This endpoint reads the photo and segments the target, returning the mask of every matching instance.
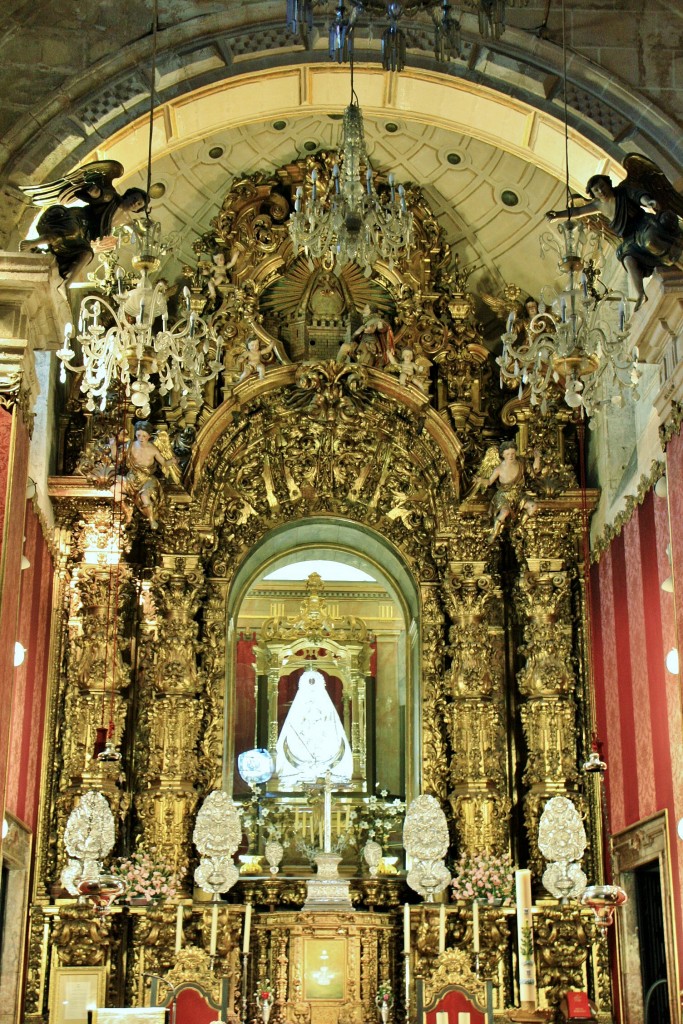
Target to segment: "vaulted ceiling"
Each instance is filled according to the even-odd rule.
[[[374,167],[419,184],[463,265],[474,268],[469,284],[475,292],[498,292],[504,283],[514,282],[532,294],[556,269],[539,258],[539,235],[545,228],[544,211],[564,204],[565,161],[562,20],[559,2],[530,2],[508,9],[508,25],[500,40],[482,40],[471,8],[462,11],[462,57],[445,65],[436,63],[432,50],[433,27],[428,15],[404,20],[408,41],[407,67],[399,74],[383,72],[379,59],[380,24],[358,28],[355,87],[364,114],[369,155]],[[273,169],[320,147],[335,147],[340,133],[339,117],[350,96],[349,67],[329,63],[324,4],[316,5],[316,24],[306,47],[285,26],[285,0],[228,2],[160,0],[155,112],[153,140],[154,180],[163,180],[167,194],[153,207],[166,232],[177,232],[176,263],[192,259],[191,242],[207,228],[236,175]],[[5,246],[14,247],[33,217],[16,186],[46,180],[92,158],[118,158],[127,170],[122,185],[144,183],[148,125],[152,4],[95,0],[45,2],[5,4],[0,45],[4,102],[1,114],[0,179],[4,196],[0,224]],[[675,75],[675,41],[683,26],[682,13],[654,0],[646,14],[624,0],[589,5],[566,0],[568,153],[571,188],[581,191],[589,175],[603,170],[618,176],[620,159],[632,149],[647,153],[677,181],[683,148],[676,118],[681,106]]]

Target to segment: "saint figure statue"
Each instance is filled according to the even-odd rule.
[[[312,784],[329,772],[331,782],[342,783],[350,781],[353,771],[353,762],[351,748],[339,716],[327,691],[323,674],[314,670],[303,671],[299,680],[298,689],[280,732],[276,747],[276,774],[282,789],[292,788],[302,784]]]

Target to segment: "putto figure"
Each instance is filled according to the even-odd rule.
[[[162,499],[162,489],[156,474],[158,467],[177,484],[181,483],[180,470],[171,450],[168,435],[165,431],[159,431],[153,442],[151,428],[148,421],[137,421],[134,426],[135,440],[124,443],[123,466],[125,472],[116,479],[115,496],[124,501],[128,499],[147,519],[152,529],[158,529],[158,509]]]
[[[498,448],[491,446],[484,457],[477,473],[472,495],[496,485],[496,489],[491,500],[490,507],[493,518],[493,528],[489,536],[489,542],[493,542],[502,532],[508,519],[519,517],[522,522],[536,513],[536,504],[532,495],[528,489],[529,480],[540,472],[541,466],[540,452],[536,451],[530,469],[525,459],[518,456],[516,442],[507,440]]]
[[[631,154],[623,160],[628,178],[614,187],[609,176],[598,174],[589,179],[586,188],[591,198],[585,205],[562,211],[550,211],[545,215],[551,220],[565,218],[569,215],[578,218],[599,217],[618,242],[616,255],[627,271],[635,296],[635,310],[647,299],[644,290],[644,280],[651,275],[657,266],[678,264],[683,250],[683,235],[678,218],[683,216],[683,196],[676,191],[661,170],[652,161],[638,154]]]
[[[272,342],[268,342],[262,347],[259,338],[255,336],[250,336],[246,342],[245,350],[239,358],[239,362],[242,368],[238,383],[243,381],[253,375],[257,375],[259,379],[265,378],[266,366],[263,358],[273,351],[273,346]]]

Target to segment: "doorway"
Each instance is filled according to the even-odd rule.
[[[615,882],[624,888],[629,900],[618,912],[616,920],[619,961],[619,984],[622,1021],[635,1024],[680,1024],[681,1018],[677,995],[679,986],[674,936],[673,894],[671,885],[668,816],[666,811],[637,823],[613,837]]]

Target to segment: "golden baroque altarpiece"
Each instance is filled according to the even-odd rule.
[[[220,384],[207,384],[203,405],[182,410],[173,399],[151,417],[171,433],[195,428],[181,486],[165,484],[157,531],[138,511],[120,520],[112,556],[112,490],[87,475],[114,420],[85,413],[74,390],[62,418],[61,474],[51,480],[61,552],[57,573],[61,614],[53,623],[52,687],[36,884],[31,919],[26,1021],[41,1020],[54,967],[105,965],[111,1005],[139,1005],[144,998],[143,971],[163,974],[174,968],[178,902],[116,911],[101,919],[60,891],[64,824],[80,795],[90,788],[104,792],[117,819],[118,852],[139,837],[182,877],[182,954],[209,948],[212,905],[191,898],[196,854],[191,839],[197,809],[210,790],[221,787],[234,656],[228,635],[228,607],[234,578],[246,556],[274,530],[307,521],[343,521],[362,537],[379,536],[409,570],[419,595],[419,670],[411,699],[421,741],[413,743],[421,791],[435,796],[449,815],[453,860],[460,852],[509,851],[539,879],[545,866],[535,841],[544,801],[557,794],[571,796],[590,824],[586,874],[601,880],[599,812],[593,793],[584,791],[578,768],[589,748],[592,718],[586,680],[582,624],[581,497],[573,466],[575,430],[569,411],[558,406],[543,418],[521,397],[504,397],[475,319],[466,279],[418,189],[407,191],[416,226],[416,245],[405,266],[377,266],[368,278],[351,264],[340,271],[293,255],[286,224],[293,186],[312,168],[311,160],[234,182],[209,233],[196,244],[199,254],[236,257],[228,281],[196,274],[190,283],[194,308],[213,311],[225,344]],[[306,882],[283,876],[242,879],[219,910],[214,973],[230,977],[230,1012],[239,1020],[243,998],[265,976],[273,981],[273,1021],[374,1021],[376,988],[388,982],[396,994],[394,1017],[403,1020],[399,907],[410,895],[402,877],[358,875],[351,882],[354,913],[301,913]],[[545,1005],[556,1007],[567,986],[588,986],[609,1020],[607,950],[586,913],[550,900],[538,884],[537,977]],[[488,447],[512,436],[523,453],[540,452],[533,517],[513,516],[493,541],[488,496],[474,493],[472,481]],[[302,990],[301,942],[314,934],[343,936],[348,945],[344,998],[336,1006],[311,1010]],[[370,363],[335,360],[370,304],[394,327],[396,353],[409,348],[428,370],[419,381]],[[510,918],[504,909],[484,908],[481,915],[481,971],[494,980],[497,1013],[515,1002]],[[422,903],[412,913],[412,975],[428,977],[438,966],[438,908]],[[447,906],[447,947],[470,951],[472,940],[472,907]],[[90,757],[105,703],[123,760],[98,762]],[[250,977],[243,979],[240,940],[245,901],[255,908]],[[254,336],[263,351],[263,372],[241,375],[240,353]],[[117,643],[107,642],[113,602]]]

